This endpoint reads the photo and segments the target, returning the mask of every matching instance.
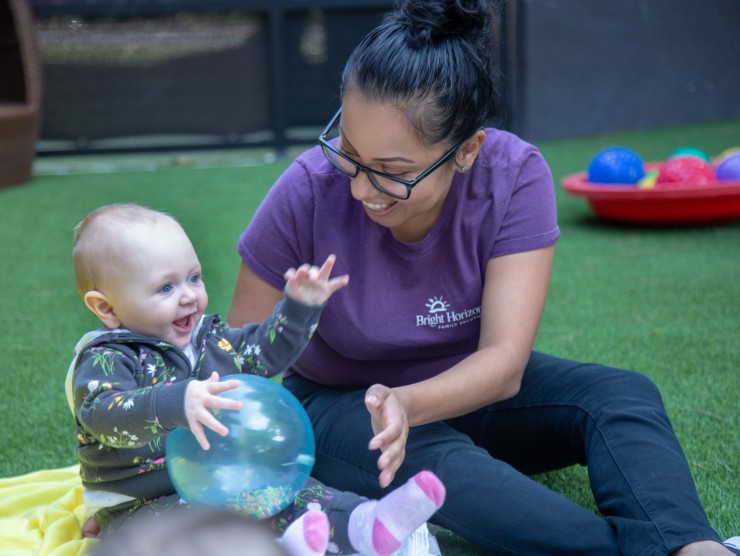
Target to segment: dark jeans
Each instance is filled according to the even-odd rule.
[[[447,500],[431,521],[456,533],[478,547],[503,555],[665,555],[695,540],[719,540],[702,509],[685,456],[672,429],[656,386],[642,374],[591,364],[581,364],[534,352],[526,368],[520,393],[512,399],[492,405],[462,417],[417,427],[410,430],[405,459],[391,487],[399,486],[419,470],[428,469],[436,473],[447,487]],[[313,476],[336,488],[376,498],[383,494],[378,484],[377,453],[366,448],[373,433],[363,399],[365,389],[329,388],[293,375],[283,382],[304,404],[315,427],[318,454]],[[587,465],[592,490],[602,518],[529,478],[528,475],[574,464]]]

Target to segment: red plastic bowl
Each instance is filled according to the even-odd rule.
[[[740,181],[727,181],[709,185],[700,185],[685,183],[661,184],[661,188],[639,188],[635,185],[596,184],[588,182],[586,171],[565,176],[562,182],[563,189],[570,195],[585,197],[596,215],[605,219],[638,224],[661,225],[676,225],[720,222],[740,218]]]

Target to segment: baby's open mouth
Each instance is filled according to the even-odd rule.
[[[186,317],[184,317],[173,322],[173,324],[176,328],[183,329],[188,329],[190,324],[190,316]]]

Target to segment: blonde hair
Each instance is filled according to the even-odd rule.
[[[101,290],[105,281],[111,278],[112,273],[122,259],[130,254],[127,234],[132,226],[141,225],[153,226],[164,220],[169,220],[179,224],[173,217],[165,213],[132,203],[122,203],[102,206],[92,211],[74,229],[73,265],[78,291],[83,298],[88,291]]]

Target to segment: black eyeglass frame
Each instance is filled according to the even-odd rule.
[[[458,142],[429,167],[412,180],[407,180],[382,172],[374,170],[352,159],[340,151],[330,144],[327,138],[328,133],[334,126],[341,115],[342,109],[340,108],[327,125],[319,137],[318,140],[327,159],[337,170],[350,177],[356,177],[360,171],[364,171],[368,176],[369,180],[374,187],[385,195],[401,200],[405,200],[409,198],[412,190],[421,181],[448,161],[456,152],[461,145],[463,141]],[[375,175],[381,176],[385,178],[405,186],[406,190],[406,197],[391,193],[378,184],[374,178]],[[346,170],[337,166],[327,154],[327,149],[347,161],[355,167],[354,173],[347,172]]]

